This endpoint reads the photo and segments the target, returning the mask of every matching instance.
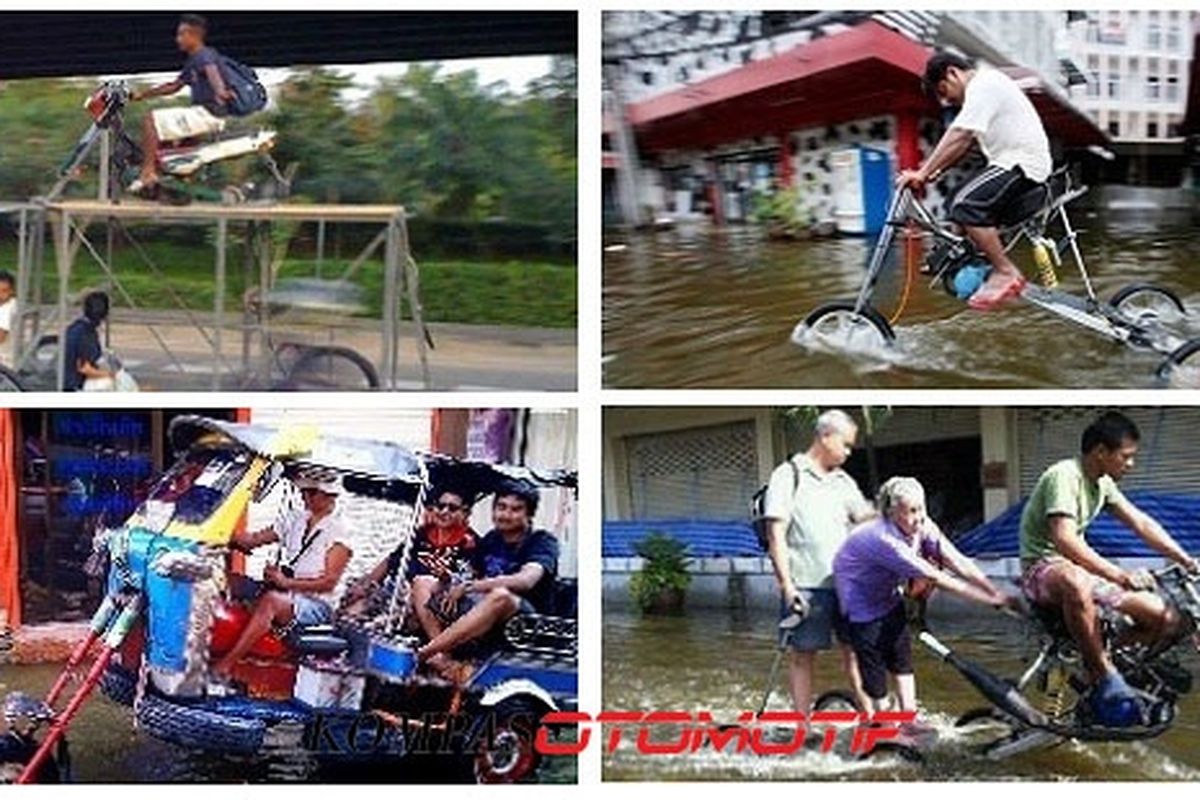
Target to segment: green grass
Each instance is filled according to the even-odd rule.
[[[533,262],[422,261],[418,256],[422,301],[427,321],[531,327],[571,328],[576,325],[576,269],[570,266]],[[212,310],[215,292],[214,269],[215,254],[210,245],[192,246],[167,242],[150,242],[143,244],[159,271],[148,268],[132,248],[118,248],[114,255],[116,274],[139,308],[178,308],[171,290],[191,309]],[[354,279],[363,289],[370,316],[380,316],[382,307],[383,267],[381,259],[365,262]],[[228,255],[226,309],[239,309],[245,286],[241,249],[232,246]],[[76,258],[71,283],[72,292],[105,284],[107,277],[84,248]],[[44,301],[53,303],[57,297],[57,279],[51,250],[48,246],[43,279]],[[315,260],[287,260],[280,272],[281,277],[315,276]],[[16,272],[16,245],[11,241],[0,243],[0,267]],[[337,277],[349,262],[326,259],[322,271],[323,277]],[[93,231],[94,244],[103,254],[104,236]],[[114,292],[114,305],[126,304]]]

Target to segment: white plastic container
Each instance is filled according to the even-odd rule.
[[[861,173],[860,151],[854,147],[832,152],[829,157],[832,175],[834,214],[838,231],[842,233],[861,235],[865,230],[865,214]]]
[[[365,681],[364,676],[352,674],[346,667],[334,664],[319,662],[306,662],[301,664],[298,670],[293,693],[295,699],[313,708],[360,709]]]

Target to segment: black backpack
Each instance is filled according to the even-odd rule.
[[[225,108],[230,115],[240,117],[247,116],[261,110],[266,106],[268,98],[267,91],[258,78],[254,69],[224,54],[217,54],[222,77],[233,96],[226,101]]]
[[[761,486],[753,495],[750,502],[751,524],[759,544],[764,552],[769,552],[769,533],[765,509],[766,495],[770,483]],[[793,475],[793,496],[799,488],[800,478],[799,468],[794,459],[789,458],[787,463],[791,466]]]

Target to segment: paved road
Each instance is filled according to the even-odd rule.
[[[436,348],[428,353],[433,390],[485,391],[489,390],[572,391],[576,384],[576,334],[574,330],[525,328],[437,323],[429,326]],[[213,388],[213,347],[208,340],[215,338],[211,313],[195,316],[201,327],[192,326],[181,312],[132,312],[120,310],[111,325],[110,344],[145,390],[205,390]],[[271,329],[274,340],[328,343],[352,347],[378,366],[381,353],[381,339],[377,321],[341,320],[338,328],[307,326],[301,322]],[[224,358],[221,383],[224,390],[251,388],[242,377],[243,336],[231,314],[222,328],[220,351]],[[397,390],[419,390],[423,388],[413,326],[402,323]],[[252,336],[251,364],[258,351]],[[169,356],[154,335],[158,336],[175,357]]]

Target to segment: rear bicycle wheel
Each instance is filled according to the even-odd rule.
[[[349,348],[315,346],[306,348],[298,358],[288,367],[284,378],[275,388],[287,391],[377,391],[380,385],[378,375],[373,365],[357,352]]]
[[[1110,306],[1133,323],[1143,325],[1154,323],[1163,324],[1173,324],[1182,320],[1186,315],[1186,310],[1180,298],[1170,289],[1146,283],[1135,283],[1122,288],[1113,295],[1109,302]]]

